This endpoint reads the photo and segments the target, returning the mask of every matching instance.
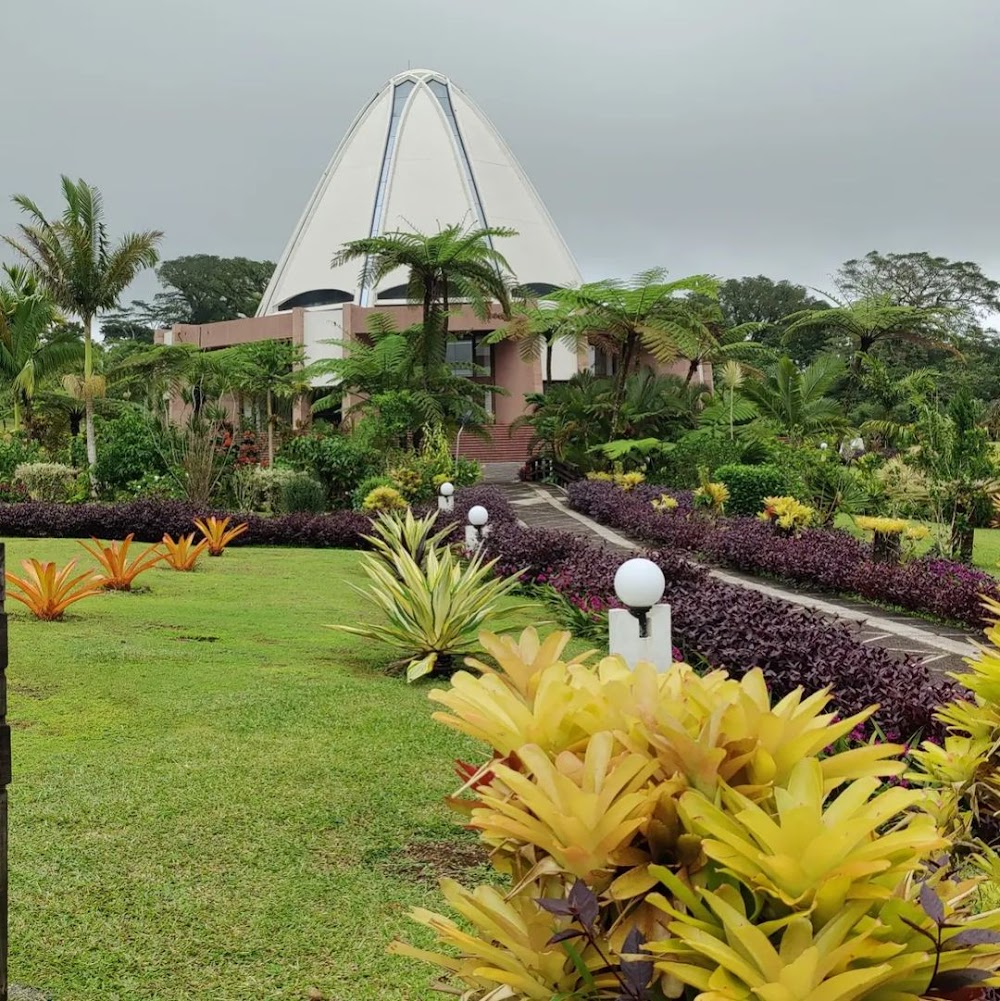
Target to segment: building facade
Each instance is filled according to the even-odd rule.
[[[520,285],[540,294],[582,282],[578,267],[537,192],[497,130],[470,98],[446,77],[430,70],[409,70],[392,78],[359,113],[328,165],[291,236],[254,317],[200,326],[179,325],[156,334],[157,343],[191,343],[205,351],[263,339],[283,338],[303,347],[307,362],[341,356],[341,342],[364,336],[371,311],[390,312],[400,330],[420,320],[420,310],[406,302],[406,273],[392,274],[377,288],[363,286],[356,262],[331,267],[332,256],[348,241],[395,231],[434,232],[445,225],[510,228],[518,235],[494,240]],[[524,394],[542,390],[545,359],[523,360],[515,343],[482,344],[483,337],[505,323],[500,317],[483,322],[466,307],[450,321],[455,340],[448,353],[458,372],[467,361],[489,372],[488,381],[508,391],[487,401],[494,419],[490,442],[463,440],[462,451],[476,458],[496,460],[523,459],[527,455],[528,430],[511,435],[510,424],[525,411]],[[553,353],[551,380],[566,380],[594,360],[558,343]],[[300,406],[298,420],[308,416]]]

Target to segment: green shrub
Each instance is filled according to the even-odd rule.
[[[281,511],[283,502],[283,492],[288,483],[298,476],[307,474],[297,470],[282,466],[266,467],[256,465],[253,469],[253,480],[255,491],[247,490],[244,502],[252,501],[254,508],[261,507],[265,510],[274,513]]]
[[[113,418],[100,418],[97,426],[98,456],[94,477],[102,495],[114,496],[124,494],[135,496],[137,492],[134,485],[148,474],[164,474],[168,472],[164,459],[159,426],[155,420],[139,411],[130,409]]]
[[[280,454],[281,459],[297,469],[311,474],[323,485],[332,506],[346,506],[361,481],[382,471],[385,465],[385,455],[352,434],[337,433],[326,435],[305,435],[293,438],[282,447]]]
[[[0,439],[0,482],[9,482],[13,480],[15,471],[18,466],[27,463],[40,462],[43,458],[42,451],[38,443],[26,438],[19,434],[14,434]]]
[[[730,496],[726,506],[727,513],[734,515],[756,515],[764,508],[763,498],[783,495],[788,492],[788,478],[780,467],[768,464],[760,465],[728,464],[717,468],[714,473],[714,479],[725,484],[729,491]]]
[[[18,464],[14,472],[14,479],[24,485],[33,500],[52,503],[66,502],[76,481],[77,471],[68,465],[48,462],[34,462]]]
[[[303,512],[320,513],[326,510],[326,491],[323,485],[317,480],[305,473],[297,472],[282,485],[280,495],[280,513],[287,514]]]
[[[732,440],[726,435],[704,435],[699,433],[683,437],[666,454],[649,457],[646,471],[647,481],[679,488],[696,488],[699,484],[698,468],[705,468],[712,479],[718,480],[717,471],[719,467],[733,464],[754,465],[771,461],[771,451],[768,444],[754,439]]]
[[[356,510],[361,510],[365,500],[370,493],[377,488],[382,487],[391,487],[396,490],[393,480],[387,476],[383,475],[374,475],[366,478],[360,482],[354,491],[352,497],[352,507]]]
[[[482,466],[477,460],[460,457],[455,460],[453,470],[451,482],[457,487],[465,487],[474,485],[480,481],[483,475]]]

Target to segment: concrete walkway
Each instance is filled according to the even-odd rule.
[[[961,670],[964,658],[974,655],[979,636],[975,631],[931,623],[851,599],[844,599],[767,581],[734,571],[708,568],[713,576],[730,584],[750,589],[813,610],[830,618],[842,621],[856,631],[862,643],[876,645],[896,653],[913,656],[938,673]],[[515,482],[498,475],[491,481],[503,489],[522,522],[527,526],[566,531],[607,547],[612,559],[647,547],[569,508],[562,491],[544,485]]]

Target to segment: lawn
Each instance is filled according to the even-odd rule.
[[[430,999],[430,970],[384,953],[392,936],[414,933],[404,914],[410,906],[436,904],[436,870],[464,871],[479,858],[475,844],[440,803],[453,786],[451,759],[483,752],[430,719],[429,684],[414,686],[381,673],[387,650],[323,628],[324,623],[363,621],[369,609],[344,583],[359,578],[356,552],[241,548],[204,562],[194,575],[158,568],[139,578],[145,593],[103,595],[74,605],[64,622],[38,623],[11,600],[10,715],[15,729],[11,820],[12,980],[51,991],[56,1001],[128,1001],[199,998],[213,1001],[304,1000],[315,987],[330,1001]],[[16,540],[7,544],[8,566],[29,555],[60,561],[84,553],[70,540]]]

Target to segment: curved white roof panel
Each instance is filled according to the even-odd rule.
[[[520,283],[565,286],[582,282],[577,265],[538,195],[509,148],[480,109],[446,77],[429,70],[411,70],[393,77],[358,115],[324,173],[279,262],[257,313],[263,315],[296,305],[317,305],[344,300],[373,305],[379,293],[405,283],[406,274],[390,275],[379,289],[360,289],[358,262],[331,269],[331,258],[346,241],[398,230],[433,232],[448,225],[511,227],[520,235],[495,241]]]

